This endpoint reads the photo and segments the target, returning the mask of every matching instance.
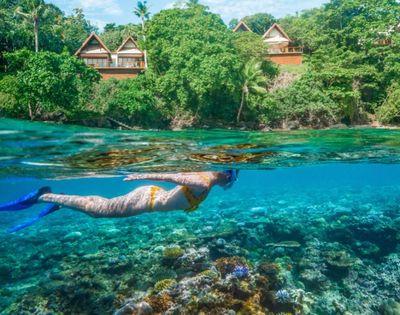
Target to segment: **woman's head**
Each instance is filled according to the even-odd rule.
[[[226,189],[231,188],[232,186],[238,179],[239,170],[237,169],[231,169],[233,170],[228,170],[221,172],[224,174],[225,178],[225,182],[222,186]]]

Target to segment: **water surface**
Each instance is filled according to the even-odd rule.
[[[252,277],[242,280],[242,286],[261,276],[260,266],[264,263],[273,264],[279,271],[277,275],[269,274],[270,287],[257,292],[265,297],[251,306],[265,312],[295,314],[293,306],[300,292],[305,292],[301,312],[309,314],[396,314],[400,296],[400,159],[400,132],[395,130],[360,129],[280,132],[198,131],[117,131],[6,120],[0,120],[0,202],[5,202],[44,185],[50,185],[54,191],[69,194],[113,196],[120,195],[149,182],[123,182],[124,175],[132,172],[202,170],[234,168],[241,169],[239,181],[228,191],[216,187],[196,212],[188,214],[184,212],[156,213],[123,219],[94,219],[66,208],[46,217],[32,227],[11,235],[4,232],[7,228],[35,215],[41,209],[41,205],[16,213],[0,213],[0,309],[3,314],[111,314],[130,301],[137,302],[150,297],[155,304],[154,286],[159,280],[174,279],[182,289],[185,279],[196,279],[202,271],[214,268],[218,259],[235,256],[246,259]],[[207,289],[199,284],[191,293],[197,304],[194,314],[200,310],[207,314],[225,314],[230,309],[243,315],[257,289],[236,297],[238,291],[225,293],[223,303],[228,309],[222,310],[214,297],[222,298],[222,288],[230,281],[221,276],[217,286],[221,289]],[[174,263],[166,263],[162,251],[170,245],[180,246],[186,253]],[[164,291],[172,301],[177,314],[185,314],[187,303],[179,305],[172,291]],[[280,304],[273,299],[278,290],[288,291],[291,299]],[[205,250],[207,254],[192,261],[193,252],[199,253]],[[236,307],[228,304],[229,293],[236,299]]]

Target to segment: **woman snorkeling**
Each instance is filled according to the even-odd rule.
[[[158,186],[152,185],[139,187],[125,195],[109,199],[99,196],[85,196],[56,194],[52,193],[50,187],[43,187],[14,201],[0,205],[0,211],[17,211],[26,209],[37,203],[49,203],[38,216],[20,225],[14,227],[8,230],[9,233],[15,232],[31,225],[41,218],[63,207],[65,207],[82,212],[96,218],[115,218],[132,216],[148,212],[159,212],[177,210],[193,211],[198,208],[201,202],[205,200],[213,186],[217,185],[226,188],[230,188],[237,179],[239,170],[229,170],[220,172],[202,172],[172,173],[160,174],[156,173],[150,174],[136,174],[127,176],[123,181],[148,180],[168,182],[178,185],[174,188],[169,190],[165,190]]]

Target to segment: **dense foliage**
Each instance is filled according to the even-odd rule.
[[[209,13],[201,6],[195,6],[187,10],[177,9],[165,10],[154,16],[148,27],[147,35],[150,65],[156,75],[155,89],[157,94],[163,98],[173,112],[184,111],[189,111],[192,115],[210,119],[232,118],[237,109],[236,105],[239,95],[235,93],[239,87],[239,76],[242,64],[239,59],[232,42],[232,34],[217,15]]]
[[[139,26],[132,23],[124,25],[118,25],[118,26],[114,23],[110,24],[106,24],[103,32],[101,35],[102,40],[111,51],[117,50],[122,43],[128,36],[132,36],[134,38],[138,38],[141,33]]]
[[[302,45],[308,55],[309,68],[315,75],[317,82],[322,83],[324,93],[334,100],[340,111],[339,118],[348,123],[357,123],[365,121],[365,112],[374,113],[383,103],[392,84],[400,80],[400,31],[399,27],[400,5],[396,0],[332,0],[321,8],[308,11],[299,16],[283,18],[280,22],[285,29],[295,38],[298,45]]]
[[[51,119],[53,115],[67,117],[85,111],[85,105],[90,96],[93,83],[98,81],[100,77],[97,71],[87,67],[83,62],[72,56],[66,53],[59,54],[50,52],[33,53],[27,50],[21,50],[15,53],[8,53],[6,57],[8,61],[9,69],[8,75],[0,81],[0,93],[4,99],[4,103],[0,104],[0,109],[7,113],[11,113],[18,117],[34,119],[37,117],[47,118]]]
[[[384,123],[390,123],[394,122],[399,123],[400,121],[400,84],[396,82],[388,89],[387,97],[382,105],[378,110],[377,114],[380,121]]]
[[[150,18],[147,1],[139,1],[134,11],[140,19],[140,24],[117,25],[108,23],[100,36],[111,50],[115,50],[128,35],[133,36],[146,53],[149,69],[135,79],[98,81],[98,74],[71,56],[94,28],[85,18],[81,10],[76,10],[68,17],[56,7],[41,0],[0,0],[0,62],[4,69],[0,75],[0,108],[3,115],[41,119],[65,119],[76,122],[83,117],[90,118],[110,117],[129,125],[148,127],[211,125],[225,126],[239,123],[252,127],[268,125],[272,127],[293,126],[322,127],[337,123],[367,123],[370,118],[375,116],[383,123],[396,123],[400,121],[399,89],[400,81],[400,4],[395,0],[332,0],[321,7],[277,20],[269,14],[261,13],[241,18],[254,32],[233,33],[219,17],[194,0],[156,14]],[[275,22],[280,23],[293,40],[293,45],[304,47],[305,66],[290,69],[278,67],[266,58],[267,48],[260,36]],[[230,21],[230,28],[234,27],[239,20]],[[30,52],[35,50],[35,45],[40,52],[36,55]]]
[[[81,10],[76,9],[72,15],[67,16],[57,7],[51,4],[47,4],[40,0],[0,0],[0,56],[5,52],[15,51],[19,49],[26,48],[33,50],[35,45],[34,36],[35,29],[32,17],[34,9],[41,5],[38,18],[38,29],[39,49],[48,51],[61,52],[66,49],[73,54],[83,41],[91,32],[97,30],[85,18]],[[16,13],[18,12],[30,15],[28,16]]]

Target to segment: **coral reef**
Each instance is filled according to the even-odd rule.
[[[400,198],[400,187],[386,187],[379,190],[354,190],[348,189],[298,194],[255,194],[245,198],[233,195],[227,200],[211,195],[204,210],[187,215],[182,213],[154,214],[122,220],[93,220],[72,212],[64,212],[49,218],[50,225],[43,224],[12,236],[0,235],[0,308],[3,314],[110,314],[122,315],[141,314],[285,314],[300,315],[373,314],[386,315],[399,314],[400,292]]]
[[[163,252],[164,258],[170,260],[174,260],[184,255],[184,251],[181,247],[177,246],[172,246],[165,248]]]
[[[154,292],[157,293],[164,290],[168,289],[173,286],[177,282],[173,279],[163,279],[165,280],[158,281],[154,286]]]

